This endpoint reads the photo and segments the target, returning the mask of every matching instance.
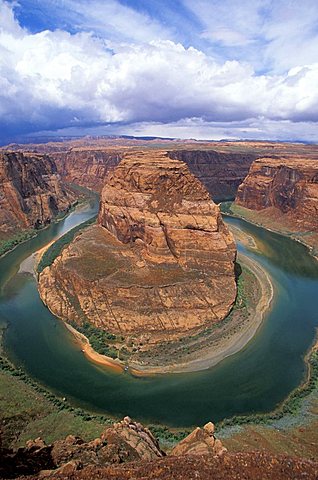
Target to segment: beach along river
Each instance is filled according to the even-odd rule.
[[[65,397],[74,404],[93,411],[118,416],[128,415],[138,420],[156,422],[173,426],[185,426],[200,425],[210,420],[215,421],[237,414],[270,411],[300,384],[306,373],[304,356],[312,344],[318,324],[318,263],[309,254],[304,246],[289,239],[249,224],[240,219],[226,218],[226,222],[252,237],[251,248],[239,242],[238,247],[241,252],[258,262],[268,273],[272,279],[276,294],[272,307],[254,338],[238,353],[229,357],[210,369],[198,372],[136,378],[127,373],[118,374],[89,362],[84,356],[81,349],[63,323],[51,314],[42,303],[37,292],[35,279],[29,274],[17,274],[20,263],[32,253],[69,229],[96,214],[97,202],[84,209],[71,213],[66,219],[40,232],[37,237],[21,245],[12,252],[0,259],[0,282],[3,287],[0,300],[0,323],[7,325],[4,337],[5,352],[16,365],[21,366],[33,377],[59,395]],[[253,248],[254,242],[258,249]]]

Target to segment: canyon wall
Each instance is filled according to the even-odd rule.
[[[252,165],[248,175],[244,181],[239,187],[235,201],[236,205],[258,212],[260,221],[263,217],[274,220],[278,220],[284,227],[284,223],[296,232],[318,232],[318,158],[289,157],[285,158],[259,158]]]
[[[234,198],[238,188],[245,178],[253,161],[257,156],[251,152],[249,153],[226,153],[213,150],[177,150],[169,152],[169,157],[173,159],[178,159],[185,162],[188,166],[190,170],[205,186],[214,200],[219,201],[230,200]]]
[[[50,154],[56,163],[58,171],[65,180],[100,192],[104,184],[105,178],[109,170],[117,165],[125,153],[140,150],[145,152],[162,150],[169,151],[169,158],[183,161],[187,164],[190,170],[206,187],[213,199],[217,201],[232,199],[235,197],[238,187],[246,176],[253,160],[259,156],[260,145],[247,143],[242,146],[235,142],[226,144],[221,142],[214,143],[212,149],[209,143],[190,141],[164,141],[159,139],[151,141],[146,141],[135,139],[112,138],[104,139],[83,138],[78,140],[61,142],[53,142],[41,144],[13,145],[18,150]],[[279,146],[271,147],[270,152]],[[265,147],[261,145],[262,151]]]
[[[245,154],[237,153],[223,153],[212,150],[190,150],[179,150],[169,151],[168,156],[172,159],[181,160],[187,164],[190,170],[205,186],[212,197],[218,201],[222,200],[233,199],[240,184],[246,176],[252,162],[257,157],[251,153]],[[125,153],[125,149],[118,146],[118,149],[83,147],[73,148],[69,151],[51,153],[50,155],[55,159],[59,172],[66,181],[78,184],[92,189],[99,192],[102,190],[108,171],[118,165]],[[142,150],[147,153],[147,148]]]
[[[0,152],[0,213],[1,239],[6,238],[22,230],[30,228],[39,228],[47,224],[57,215],[61,212],[68,210],[75,198],[73,193],[72,193],[62,185],[54,160],[46,155],[21,153],[19,152]]]
[[[120,161],[122,157],[122,153],[119,149],[111,150],[113,149],[83,148],[74,148],[69,151],[59,152],[53,152],[49,155],[55,160],[58,171],[64,180],[93,190],[100,193],[105,182],[105,178],[109,170],[117,165]]]
[[[183,162],[170,159],[165,152],[135,152],[126,154],[123,160],[108,176],[102,193],[98,224],[82,232],[40,276],[39,288],[42,299],[56,315],[79,323],[88,320],[97,327],[118,335],[130,336],[148,348],[154,343],[177,338],[202,330],[221,320],[227,315],[235,300],[236,288],[234,269],[236,250],[234,239],[223,222],[219,210],[200,181],[194,177]]]

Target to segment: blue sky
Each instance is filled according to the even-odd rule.
[[[0,141],[4,143],[24,135],[65,134],[122,134],[170,136],[212,139],[239,138],[318,141],[318,4],[316,0],[254,0],[238,2],[234,0],[121,0],[32,0],[8,1],[0,0]]]

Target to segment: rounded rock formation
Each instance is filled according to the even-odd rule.
[[[175,339],[198,332],[223,319],[231,309],[236,297],[236,286],[234,270],[236,247],[233,237],[223,222],[219,210],[200,181],[193,176],[183,162],[170,159],[166,152],[128,153],[122,161],[108,176],[102,193],[98,224],[82,232],[40,276],[40,292],[43,300],[55,314],[66,320],[72,320],[80,324],[87,321],[113,334],[127,336],[150,347],[152,343]]]

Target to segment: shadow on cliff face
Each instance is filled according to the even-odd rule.
[[[241,274],[242,274],[242,270],[241,265],[237,262],[235,262],[234,270],[235,278],[236,282],[238,282],[238,280]]]
[[[191,173],[197,177],[204,185],[210,194],[213,200],[217,203],[224,201],[234,200],[239,186],[243,181],[247,175],[252,162],[258,157],[254,154],[232,153],[225,153],[212,150],[177,150],[167,152],[169,158],[176,160],[180,160],[186,163]]]

